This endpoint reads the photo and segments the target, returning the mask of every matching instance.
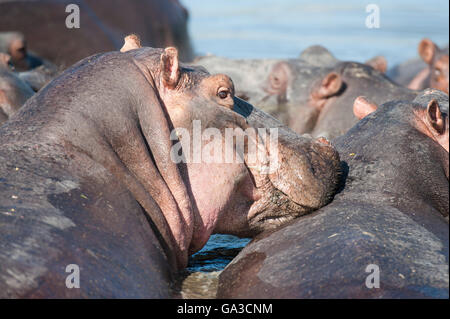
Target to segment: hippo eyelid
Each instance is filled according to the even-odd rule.
[[[230,89],[224,87],[220,87],[217,92],[217,96],[222,99],[226,99],[230,94]]]

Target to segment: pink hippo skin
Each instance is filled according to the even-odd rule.
[[[230,78],[224,75],[210,75],[205,69],[180,64],[177,49],[140,48],[134,37],[128,37],[122,52],[110,52],[89,57],[72,66],[32,97],[19,112],[0,129],[0,212],[0,223],[7,231],[0,233],[0,297],[170,297],[171,272],[186,266],[189,255],[199,250],[214,232],[246,236],[253,236],[266,229],[273,229],[286,222],[326,205],[333,197],[339,177],[339,155],[325,140],[315,140],[297,135],[266,114],[234,96],[234,87]],[[279,164],[275,171],[263,172],[264,156],[255,161],[249,160],[248,148],[243,149],[243,161],[187,163],[171,160],[172,148],[181,144],[185,158],[197,154],[193,147],[188,148],[195,120],[201,121],[201,129],[214,128],[222,133],[217,145],[224,151],[233,151],[240,148],[238,143],[225,143],[224,129],[238,129],[258,128],[278,128],[278,153],[261,139],[257,141],[263,155],[275,157]],[[84,279],[80,289],[66,289],[64,268],[69,264],[79,264]],[[21,282],[16,278],[29,278]]]

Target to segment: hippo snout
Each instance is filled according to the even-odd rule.
[[[325,139],[311,140],[313,139],[302,137],[289,137],[285,138],[281,137],[279,148],[280,163],[278,171],[270,176],[270,179],[275,188],[288,195],[292,201],[302,206],[304,210],[302,214],[315,210],[329,203],[334,195],[339,180],[340,160],[339,154],[333,146]]]

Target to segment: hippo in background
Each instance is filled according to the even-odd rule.
[[[329,50],[324,47],[320,45],[313,45],[300,52],[299,59],[304,61],[308,63],[313,66],[322,67],[330,67],[335,66],[342,61],[336,58]],[[376,56],[363,63],[381,72],[381,73],[385,73],[387,69],[387,60],[382,56]]]
[[[276,98],[279,108],[284,109],[287,114],[287,125],[300,134],[308,133],[315,137],[323,136],[329,139],[333,139],[346,133],[359,120],[353,113],[352,107],[354,99],[363,94],[376,103],[382,103],[395,99],[413,100],[418,93],[394,83],[381,72],[368,65],[354,62],[342,62],[326,67],[307,67],[300,65],[295,61],[289,60],[275,64],[266,80],[267,92]],[[258,106],[264,109],[266,101],[262,101]]]
[[[299,216],[310,213],[331,201],[337,186],[340,160],[336,150],[323,139],[315,140],[297,135],[271,117],[236,97],[231,79],[224,75],[211,75],[202,68],[180,64],[176,48],[157,49],[141,48],[135,43],[125,43],[123,51],[98,54],[84,59],[65,71],[31,98],[20,111],[0,128],[0,226],[0,297],[16,298],[111,297],[167,298],[171,296],[170,287],[174,271],[186,266],[189,255],[201,249],[212,233],[225,233],[241,236],[253,236],[264,230],[273,229]],[[201,129],[220,130],[219,146],[226,151],[238,151],[239,144],[224,142],[223,131],[227,128],[235,129],[236,139],[247,129],[256,128],[278,129],[278,151],[264,139],[257,139],[257,146],[264,156],[251,160],[249,151],[242,150],[242,161],[220,162],[174,161],[173,147],[181,145],[182,157],[189,158],[196,152],[190,144],[195,119],[201,121]],[[80,289],[67,289],[65,268],[70,264],[80,267]],[[264,171],[267,157],[277,159],[279,164],[274,171]],[[210,154],[209,142],[200,150],[204,154]],[[135,37],[127,37],[127,42],[134,41]]]
[[[59,67],[66,67],[86,57],[98,52],[113,51],[121,48],[123,36],[135,32],[140,34],[143,45],[158,47],[171,46],[176,46],[179,50],[183,61],[190,61],[193,57],[193,51],[187,30],[188,11],[176,0],[39,0],[35,1],[19,0],[0,2],[0,31],[20,31],[25,37],[28,45],[37,55],[54,63]],[[68,4],[78,5],[80,10],[80,28],[67,28],[65,22],[70,13],[65,11]]]
[[[426,88],[435,88],[443,91],[448,94],[449,82],[449,52],[448,45],[443,49],[439,48],[436,44],[429,39],[425,38],[418,44],[418,51],[420,58],[411,59],[389,70],[388,75],[394,81],[399,84],[414,90],[422,90]]]
[[[324,69],[333,68],[343,62],[335,58],[331,52],[322,46],[318,45],[314,45],[305,49],[296,59],[232,59],[210,55],[196,58],[193,64],[200,65],[213,72],[217,72],[226,74],[233,78],[236,88],[236,95],[252,104],[257,106],[300,133],[310,132],[314,126],[315,122],[315,118],[309,121],[310,117],[305,117],[306,121],[305,126],[310,125],[310,128],[302,128],[291,126],[298,117],[294,112],[290,113],[289,109],[292,104],[287,99],[285,92],[289,83],[286,74],[281,74],[285,72],[277,67],[284,63],[292,65],[292,73],[299,72],[298,74],[292,74],[292,77],[299,76],[303,78],[305,76],[299,74],[306,74],[305,82]],[[366,64],[382,72],[386,70],[387,62],[383,57],[379,56],[366,61]],[[303,98],[290,96],[289,99]],[[297,94],[293,91],[293,95]],[[293,88],[294,91],[298,88]]]
[[[0,53],[8,54],[10,57],[10,63],[15,71],[24,71],[33,69],[43,65],[45,65],[51,68],[53,67],[51,63],[37,56],[33,53],[28,50],[25,37],[21,32],[0,32]]]
[[[261,234],[245,247],[219,276],[218,298],[449,298],[449,229],[448,225],[449,203],[449,138],[448,95],[436,90],[425,90],[413,101],[394,101],[378,106],[362,97],[354,101],[355,114],[364,118],[343,136],[335,140],[334,144],[341,155],[344,178],[339,192],[332,203],[309,215],[296,220],[278,230]],[[379,270],[379,282],[375,276]]]
[[[15,73],[10,68],[10,56],[0,52],[0,126],[4,122],[16,112],[34,93],[33,89],[27,82],[23,80]]]

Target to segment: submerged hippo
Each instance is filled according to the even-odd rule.
[[[307,67],[300,65],[295,61],[285,61],[275,64],[267,80],[267,91],[272,95],[276,96],[280,108],[284,108],[287,112],[288,126],[299,133],[309,133],[314,136],[322,136],[333,139],[346,133],[359,119],[353,114],[352,107],[355,98],[363,94],[376,103],[382,103],[395,99],[413,100],[418,93],[408,89],[394,83],[381,72],[368,65],[354,62],[341,62],[331,67]],[[259,105],[264,109],[264,102]]]
[[[143,44],[156,47],[173,46],[178,47],[183,61],[190,61],[193,57],[193,51],[188,34],[187,28],[188,12],[177,0],[37,0],[33,1],[23,0],[10,0],[5,2],[0,0],[0,31],[19,31],[24,34],[29,48],[38,55],[60,66],[66,67],[82,59],[95,53],[116,50],[120,49],[123,37],[132,32],[140,34]],[[66,28],[66,19],[73,23],[74,5],[78,5],[80,27]]]
[[[30,99],[22,109],[0,129],[0,297],[170,297],[171,272],[187,265],[188,256],[201,248],[212,233],[218,232],[250,237],[263,230],[270,229],[327,204],[335,192],[339,165],[339,155],[325,140],[314,141],[297,135],[269,116],[234,96],[232,79],[224,75],[211,75],[202,68],[180,65],[176,48],[157,49],[126,45],[129,51],[98,54],[82,60],[64,72]],[[237,150],[239,144],[226,143],[219,133],[229,128],[240,134],[239,129],[264,128],[278,128],[278,153],[260,139],[257,145],[263,154],[278,159],[279,167],[274,171],[265,171],[262,160],[249,162],[249,150],[243,151],[243,162],[175,161],[180,141],[185,158],[197,154],[194,147],[189,147],[188,133],[196,134],[193,126],[200,121],[201,128],[218,137],[219,148],[229,152]],[[66,288],[67,265],[78,265],[80,272],[80,289]],[[210,142],[200,150],[205,156],[211,152]]]
[[[16,74],[10,70],[9,66],[10,56],[2,53],[0,53],[0,125],[4,122],[16,112],[34,93],[34,91],[28,83],[24,81]]]
[[[370,113],[345,135],[337,139],[335,143],[343,161],[344,178],[341,190],[332,203],[310,215],[297,219],[278,231],[262,234],[245,247],[220,275],[218,297],[225,298],[443,298],[449,298],[449,229],[448,225],[449,203],[449,139],[448,96],[441,92],[428,90],[412,102],[400,101],[389,102],[379,107],[364,98],[358,98],[355,102],[355,113],[362,117]]]

